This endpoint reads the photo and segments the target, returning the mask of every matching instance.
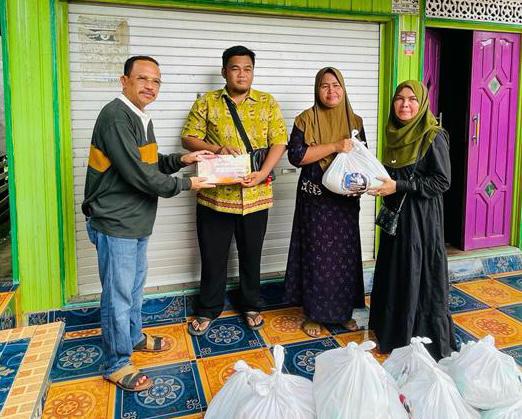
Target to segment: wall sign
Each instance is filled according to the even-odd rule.
[[[401,44],[403,48],[403,53],[406,55],[414,55],[415,51],[416,43],[416,37],[417,33],[413,31],[401,31]]]
[[[413,14],[418,15],[420,10],[419,4],[419,0],[392,0],[392,13],[397,14]]]

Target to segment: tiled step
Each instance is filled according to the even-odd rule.
[[[15,291],[10,291],[8,292],[0,292],[0,330],[3,330],[15,328],[17,324],[16,319],[16,306]]]
[[[41,417],[49,383],[49,377],[56,353],[64,332],[64,323],[59,322],[42,325],[25,327],[0,331],[0,417],[25,419]]]

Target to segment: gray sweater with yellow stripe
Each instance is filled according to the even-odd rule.
[[[184,166],[181,161],[181,154],[162,155],[158,153],[152,122],[149,122],[146,134],[140,117],[119,99],[115,99],[104,107],[97,118],[92,137],[82,210],[85,215],[90,218],[92,227],[105,234],[117,237],[130,238],[141,238],[151,234],[156,215],[158,196],[166,198],[171,197],[191,187],[190,179],[182,179],[170,176]]]

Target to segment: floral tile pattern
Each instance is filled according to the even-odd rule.
[[[101,336],[82,338],[78,339],[64,340],[57,353],[51,374],[52,381],[60,381],[93,376],[102,374],[102,358],[103,352],[101,342]]]
[[[0,343],[0,410],[2,409],[12,386],[22,361],[29,345],[29,339],[25,338],[19,340]]]
[[[522,343],[522,323],[499,311],[494,309],[487,309],[463,313],[456,314],[452,317],[455,323],[477,338],[482,338],[489,334],[493,336],[497,347],[502,348],[516,345]]]
[[[144,300],[142,308],[142,320],[144,325],[149,325],[165,323],[176,323],[183,322],[187,315],[185,309],[185,296],[173,296],[161,298],[147,299]]]
[[[134,393],[117,390],[116,399],[115,418],[136,418],[144,419],[181,417],[200,413],[207,407],[196,363],[194,361],[180,363],[164,367],[157,367],[143,370],[152,378],[153,385],[150,389]]]
[[[517,345],[519,346],[510,347],[502,349],[502,351],[513,357],[520,366],[522,367],[522,345]]]
[[[284,309],[268,311],[264,312],[265,326],[260,332],[266,342],[271,345],[278,344],[292,343],[298,341],[309,340],[310,338],[302,329],[302,325],[305,319],[302,309],[293,307]],[[323,327],[321,337],[326,337],[331,334]]]
[[[198,359],[197,363],[199,371],[201,377],[207,400],[211,400],[217,393],[225,383],[228,378],[234,373],[234,364],[240,359],[244,361],[253,368],[258,368],[268,374],[274,366],[274,362],[269,350],[266,348],[261,348],[242,352],[206,358]]]
[[[448,265],[449,269],[449,277],[450,283],[466,281],[471,279],[484,278],[487,276],[484,270],[483,264],[481,260],[476,258],[472,259],[454,260],[449,261]]]
[[[522,256],[518,255],[510,255],[508,256],[500,256],[496,257],[488,258],[482,261],[484,268],[485,274],[491,274],[504,273],[514,271],[522,270]]]
[[[56,383],[51,385],[44,408],[43,419],[66,418],[98,419],[114,417],[114,404],[116,387],[112,385],[107,381],[100,377],[81,379],[70,382]]]
[[[261,347],[265,345],[257,331],[250,330],[239,316],[231,316],[218,319],[212,322],[207,331],[204,335],[196,337],[192,336],[192,341],[197,357],[205,357],[234,352]]]
[[[477,341],[477,338],[474,337],[461,328],[457,326],[455,326],[455,337],[458,351],[459,350],[460,350],[461,345],[470,341]]]
[[[505,276],[497,278],[497,280],[520,291],[522,291],[522,273],[520,273],[515,275]]]
[[[492,307],[497,307],[522,302],[522,291],[519,291],[494,279],[487,279],[485,280],[480,280],[457,284],[455,284],[455,287]]]
[[[517,304],[509,306],[507,306],[499,308],[499,312],[500,311],[506,314],[519,321],[520,322],[522,322],[522,302],[521,304]]]
[[[315,357],[327,350],[339,347],[339,344],[331,337],[323,339],[308,341],[284,345],[285,349],[285,362],[284,364],[288,373],[302,376],[311,380],[313,377],[315,370]]]
[[[473,310],[489,308],[487,305],[473,298],[469,295],[452,286],[451,285],[449,293],[449,307],[451,312],[456,313],[468,311]]]

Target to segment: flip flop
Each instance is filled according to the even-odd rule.
[[[197,317],[192,321],[190,322],[188,326],[188,333],[194,336],[201,336],[205,334],[209,328],[213,320],[213,319],[206,317]],[[199,328],[204,322],[208,322],[208,325],[203,329]],[[193,323],[195,320],[198,324],[198,329],[195,329]]]
[[[302,328],[305,333],[309,336],[315,338],[319,337],[322,333],[322,329],[320,324],[311,320],[305,320],[303,323]],[[316,334],[309,332],[312,330],[318,330],[318,333]]]
[[[257,324],[256,323],[256,319],[260,316],[261,316],[261,313],[257,311],[250,311],[248,312],[244,312],[243,315],[244,320],[248,327],[252,330],[259,330],[264,326],[265,322],[263,318],[261,317],[261,321]]]
[[[108,377],[107,380],[115,384],[120,388],[126,391],[133,392],[138,392],[149,389],[153,384],[152,380],[145,374],[134,366],[130,364],[128,364],[115,372]],[[135,385],[144,377],[148,378],[145,382],[137,386]]]
[[[161,352],[169,350],[172,346],[169,340],[161,336],[150,335],[143,332],[144,337],[142,341],[137,344],[133,349],[140,352]],[[162,346],[163,341],[166,343]]]

